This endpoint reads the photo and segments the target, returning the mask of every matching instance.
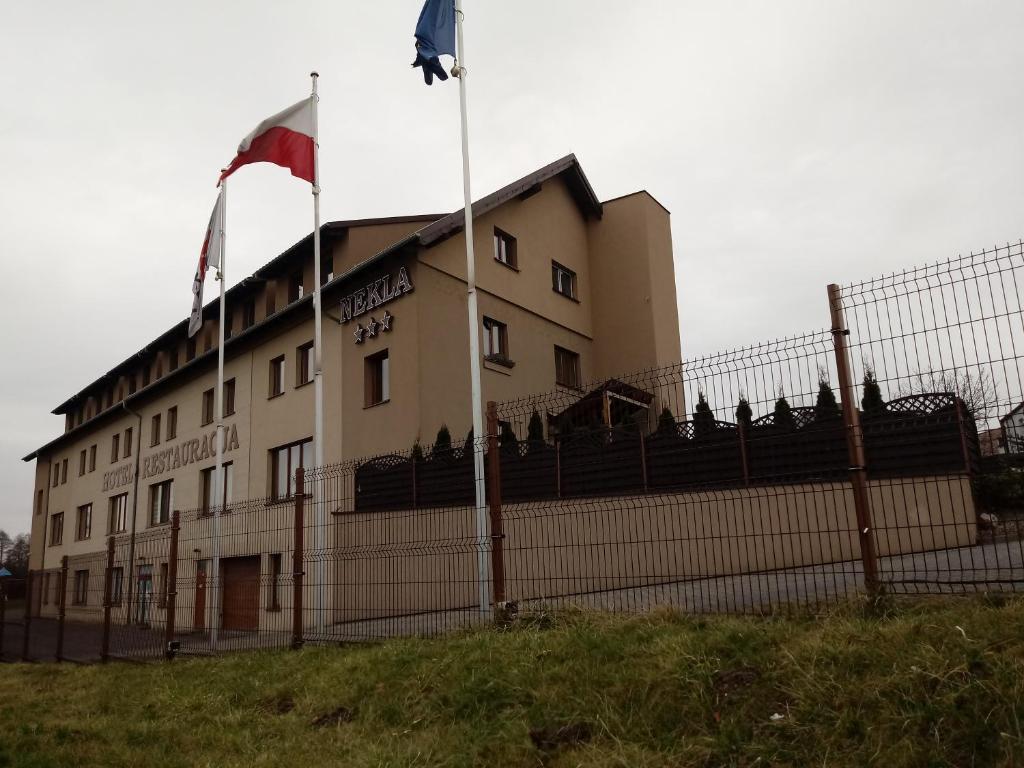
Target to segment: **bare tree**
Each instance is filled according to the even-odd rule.
[[[968,412],[976,422],[982,422],[992,417],[998,416],[998,388],[990,372],[983,368],[970,370],[952,370],[929,372],[920,372],[910,377],[909,381],[900,390],[900,396],[930,393],[947,393],[954,394],[962,400]]]
[[[0,565],[3,565],[5,561],[5,553],[13,542],[9,535],[2,529],[0,529]]]

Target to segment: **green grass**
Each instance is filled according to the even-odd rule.
[[[869,616],[860,606],[847,605],[826,616],[779,619],[697,618],[664,612],[638,617],[581,614],[526,618],[509,630],[485,630],[442,639],[392,641],[371,646],[241,654],[215,660],[176,661],[172,664],[92,666],[10,665],[0,667],[0,766],[720,766],[983,766],[1024,764],[1024,602],[977,599],[908,604]]]

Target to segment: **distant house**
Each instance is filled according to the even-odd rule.
[[[979,441],[980,451],[982,456],[992,456],[1006,453],[1006,446],[1002,427],[990,428],[979,433]]]
[[[1006,452],[1011,453],[1024,453],[1024,401],[1007,414],[999,419]]]

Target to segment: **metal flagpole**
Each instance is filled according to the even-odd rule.
[[[314,396],[315,400],[314,429],[314,467],[321,468],[324,464],[323,427],[322,331],[321,292],[321,260],[318,116],[318,73],[314,71],[311,75],[312,81],[312,99],[314,155],[314,178],[312,188],[314,207],[314,297],[313,301],[314,317]],[[325,511],[321,496],[322,477],[317,473],[313,478],[314,524],[313,549],[316,554],[313,583],[313,603],[315,627],[323,632],[325,617],[325,562],[323,558],[325,543]]]
[[[457,43],[458,59],[454,73],[459,81],[464,194],[464,234],[466,242],[468,313],[470,352],[472,422],[474,441],[474,476],[476,492],[476,527],[478,543],[478,575],[480,608],[483,613],[490,612],[490,549],[489,524],[484,477],[484,457],[483,448],[485,444],[483,427],[480,362],[480,324],[475,276],[475,263],[469,149],[466,81],[467,75],[463,30],[462,0],[456,0]]]
[[[223,455],[223,401],[225,345],[226,216],[227,178],[221,181],[220,213],[217,224],[219,228],[220,248],[220,258],[216,278],[219,282],[219,329],[217,382],[215,393],[216,439],[216,459],[213,482],[213,497],[211,501],[213,515],[212,570],[213,599],[210,641],[212,652],[217,650],[221,598],[220,567],[220,527],[221,505],[224,498]]]

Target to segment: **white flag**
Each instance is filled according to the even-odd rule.
[[[194,297],[188,332],[190,339],[198,332],[202,325],[203,285],[208,267],[220,268],[221,262],[222,239],[224,220],[223,187],[218,195],[205,235],[193,284],[192,290]]]

